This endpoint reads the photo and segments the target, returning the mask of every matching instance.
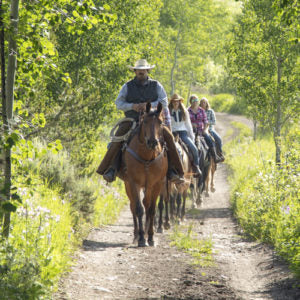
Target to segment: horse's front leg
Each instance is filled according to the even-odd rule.
[[[139,233],[138,246],[140,247],[144,247],[146,246],[146,242],[145,237],[144,238],[145,233],[143,225],[143,221],[144,209],[140,196],[138,196],[136,202],[136,213],[138,220],[138,235]]]
[[[151,187],[150,187],[145,191],[145,195],[144,204],[146,212],[146,228],[148,235],[148,242],[149,246],[154,246],[154,241],[153,237],[154,233],[153,226],[155,214],[156,202],[158,197],[161,190],[161,183],[159,183]]]
[[[163,217],[164,201],[164,197],[161,193],[159,202],[158,206],[159,210],[159,218],[157,231],[158,233],[162,233],[163,232],[163,228],[162,226],[163,220],[162,222]]]
[[[185,213],[186,200],[187,196],[187,190],[185,190],[182,194],[183,199],[182,203],[181,212],[181,221],[184,221]]]
[[[208,170],[207,179],[206,177],[205,184],[205,196],[208,197],[209,197],[209,191],[208,193],[209,185],[210,177],[211,169],[211,165]]]
[[[176,217],[179,222],[180,215],[181,205],[181,195],[182,197],[181,193],[178,192],[176,199],[177,206],[176,211]]]
[[[125,181],[125,187],[127,195],[130,201],[130,207],[133,219],[134,229],[134,236],[133,243],[135,244],[138,240],[138,224],[136,212],[136,193],[134,192],[134,188],[132,184],[131,184],[127,181]]]
[[[165,219],[164,228],[166,229],[170,229],[171,225],[170,227],[169,209],[168,204],[169,204],[169,200],[170,196],[168,194],[165,198]]]
[[[213,194],[216,190],[214,186],[214,175],[216,170],[216,166],[215,165],[212,167],[211,174],[211,189],[210,189],[212,193],[213,191]]]

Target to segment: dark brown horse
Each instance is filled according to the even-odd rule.
[[[154,236],[153,226],[157,197],[159,196],[165,176],[167,172],[168,164],[163,138],[163,122],[161,114],[162,108],[161,104],[158,105],[157,110],[151,112],[151,102],[146,105],[146,112],[141,120],[138,132],[133,137],[127,146],[123,156],[126,168],[123,178],[125,183],[126,192],[130,201],[130,206],[133,217],[134,227],[134,242],[137,240],[140,247],[146,246],[145,234],[148,234],[148,245],[154,246],[153,234]],[[146,214],[145,231],[143,224],[143,219],[144,211]]]

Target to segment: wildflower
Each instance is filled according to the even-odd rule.
[[[285,205],[281,207],[282,212],[286,214],[289,214],[290,212],[290,207],[287,205]]]

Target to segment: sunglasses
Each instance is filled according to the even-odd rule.
[[[197,98],[193,98],[192,100],[191,98],[191,103],[198,102],[200,100]]]

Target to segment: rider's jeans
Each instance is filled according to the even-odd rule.
[[[209,130],[210,133],[213,137],[217,145],[219,145],[221,152],[222,150],[222,142],[221,138],[215,130]]]
[[[178,134],[182,141],[186,144],[188,148],[192,153],[195,165],[199,165],[199,161],[198,150],[191,138],[188,136],[187,131],[177,131]]]

